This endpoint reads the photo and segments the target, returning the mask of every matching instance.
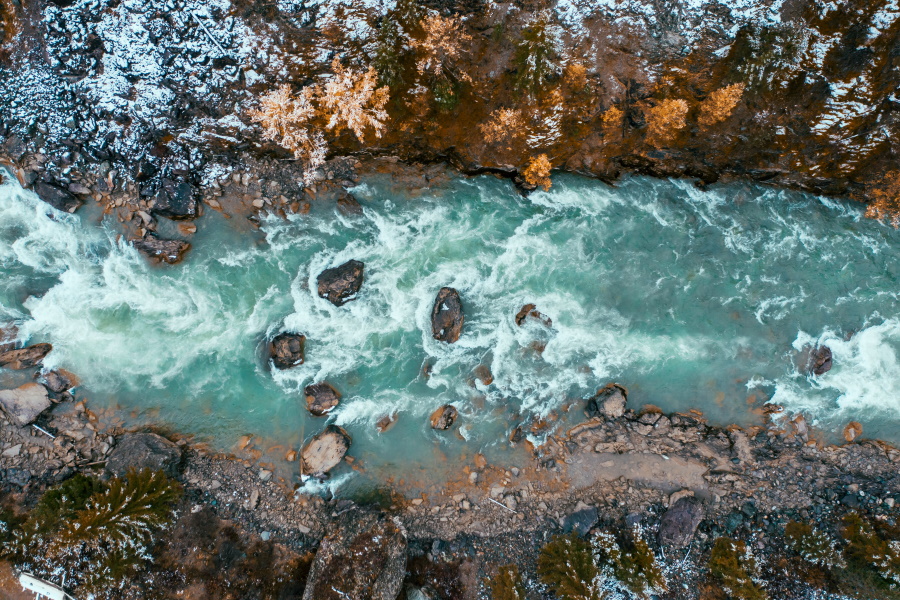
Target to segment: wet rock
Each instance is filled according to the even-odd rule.
[[[447,430],[453,425],[458,415],[457,409],[452,405],[447,404],[440,407],[434,411],[430,417],[430,423],[432,428],[436,430]]]
[[[161,263],[174,264],[178,263],[183,260],[184,256],[191,247],[190,243],[184,241],[159,238],[156,234],[150,233],[143,238],[134,241],[133,244],[135,248],[150,258]]]
[[[624,414],[627,401],[627,389],[619,384],[611,383],[602,388],[588,401],[586,409],[589,416],[603,416],[610,419],[621,418]]]
[[[809,370],[812,374],[817,376],[822,375],[831,369],[833,361],[832,352],[828,346],[819,346],[814,349],[810,355]]]
[[[487,365],[482,365],[477,366],[474,371],[475,377],[484,385],[490,385],[494,380],[492,373],[490,369]]]
[[[337,267],[327,269],[318,276],[317,280],[319,296],[326,299],[336,306],[341,306],[349,301],[354,300],[363,282],[364,272],[364,263],[356,260],[351,260]]]
[[[348,433],[343,429],[334,425],[329,425],[311,440],[301,452],[301,474],[317,477],[325,477],[327,473],[340,463],[349,450],[352,440]]]
[[[862,434],[863,430],[861,423],[852,421],[843,429],[843,435],[844,439],[848,442],[852,442],[856,439]]]
[[[269,353],[275,367],[282,370],[288,369],[304,363],[304,358],[305,336],[300,334],[288,333],[281,333],[272,340],[269,345]]]
[[[337,208],[340,213],[346,216],[357,216],[363,213],[362,207],[354,196],[348,192],[344,192],[337,200]]]
[[[589,531],[599,522],[599,510],[595,507],[587,506],[579,503],[580,508],[563,519],[562,528],[565,533],[576,532],[582,536],[586,536]]]
[[[75,387],[80,383],[75,375],[65,370],[59,369],[47,373],[43,375],[43,380],[46,387],[55,394],[59,394]]]
[[[520,310],[515,317],[515,321],[518,326],[522,326],[527,318],[535,319],[539,321],[544,325],[548,327],[552,326],[552,320],[548,317],[536,310],[536,304],[525,304]]]
[[[302,600],[397,600],[401,592],[407,564],[407,541],[405,533],[401,526],[383,515],[352,510],[343,515],[332,527],[321,543],[309,573]]]
[[[679,498],[663,515],[660,524],[658,537],[660,544],[678,547],[683,547],[689,544],[703,517],[702,502],[693,496]]]
[[[511,443],[515,444],[525,439],[525,434],[521,426],[518,426],[513,429],[508,438]]]
[[[376,423],[376,427],[380,433],[384,433],[394,426],[398,419],[398,415],[395,413],[391,413],[380,418]]]
[[[83,205],[83,201],[78,198],[67,190],[47,182],[39,181],[33,186],[33,191],[45,202],[58,210],[69,213],[73,213]]]
[[[323,416],[338,406],[341,396],[329,383],[322,382],[305,387],[304,391],[307,407],[310,413],[316,416]]]
[[[454,343],[459,339],[464,322],[463,307],[457,290],[445,286],[439,291],[433,307],[431,320],[433,339],[450,343]]]
[[[0,390],[0,409],[11,422],[19,426],[25,426],[35,421],[42,412],[48,409],[51,405],[47,389],[38,383],[28,383],[18,388],[9,390]]]
[[[10,323],[2,326],[0,326],[0,353],[5,353],[15,349],[17,344],[16,342],[18,335],[18,327],[14,324]]]
[[[106,469],[114,475],[122,477],[132,468],[139,470],[146,469],[163,471],[166,475],[173,477],[177,475],[181,465],[182,453],[180,448],[174,443],[159,435],[152,433],[129,433],[121,436],[107,459]]]
[[[35,367],[41,363],[42,361],[52,349],[52,345],[47,343],[39,343],[22,349],[12,350],[0,354],[0,367],[15,370],[21,370]]]
[[[193,186],[185,181],[178,181],[171,179],[162,179],[158,193],[154,198],[151,210],[153,214],[176,220],[191,220],[198,217],[198,205]]]

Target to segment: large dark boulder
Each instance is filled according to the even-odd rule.
[[[160,263],[175,264],[183,260],[185,254],[191,247],[190,243],[184,241],[159,238],[156,234],[150,233],[144,237],[133,242],[134,247],[150,258]]]
[[[601,416],[611,419],[621,418],[624,414],[627,401],[627,389],[619,384],[611,383],[598,390],[596,394],[588,401],[586,408],[588,415],[592,417]]]
[[[430,417],[430,423],[432,428],[436,430],[447,430],[454,424],[459,412],[453,405],[447,404],[441,406],[434,411]]]
[[[191,220],[198,217],[198,205],[193,186],[187,182],[164,178],[161,182],[158,192],[154,198],[151,210],[154,214],[176,220]]]
[[[696,530],[703,518],[703,510],[701,501],[693,496],[679,498],[664,514],[660,523],[658,538],[661,545],[680,547],[687,546],[692,539]]]
[[[52,349],[52,345],[48,343],[41,343],[19,349],[11,350],[0,353],[0,367],[15,370],[21,370],[31,368],[41,364],[42,361]]]
[[[351,510],[340,517],[321,542],[310,570],[302,600],[397,600],[401,592],[407,564],[407,541],[405,532],[400,525],[381,514]]]
[[[464,322],[463,306],[457,290],[445,286],[439,291],[433,307],[431,321],[433,338],[437,340],[452,343],[459,339]]]
[[[336,306],[341,306],[347,302],[355,299],[364,279],[364,263],[356,260],[351,260],[339,266],[324,270],[317,278],[319,296],[326,299]]]
[[[33,187],[33,191],[45,202],[58,210],[69,213],[73,213],[83,205],[83,201],[78,198],[67,190],[52,184],[38,180]]]
[[[109,455],[105,468],[114,475],[122,477],[132,468],[138,470],[149,469],[155,471],[163,471],[166,475],[173,477],[177,475],[180,469],[182,457],[181,449],[175,444],[159,435],[152,433],[128,433],[118,438],[116,445]]]
[[[269,345],[269,354],[275,367],[282,370],[288,369],[303,364],[304,360],[305,336],[300,334],[288,333],[282,333],[273,338]]]
[[[809,365],[808,369],[812,374],[817,376],[822,375],[827,372],[832,368],[833,360],[832,352],[830,348],[826,346],[817,346],[810,354]]]
[[[320,478],[326,477],[327,473],[341,462],[349,450],[352,440],[348,433],[343,429],[334,425],[329,425],[320,433],[315,436],[303,449],[301,453],[301,464],[302,474]]]
[[[306,387],[304,391],[307,407],[310,413],[316,416],[323,416],[338,406],[341,396],[339,392],[329,384],[325,382],[321,382]]]

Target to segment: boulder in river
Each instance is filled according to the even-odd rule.
[[[445,286],[439,291],[433,307],[431,319],[433,338],[437,340],[452,343],[459,339],[464,322],[463,306],[457,290]]]
[[[526,304],[520,309],[515,318],[516,326],[522,326],[527,318],[535,319],[539,321],[547,327],[552,327],[552,320],[537,310],[535,304]]]
[[[660,544],[679,548],[687,546],[690,542],[703,517],[702,502],[693,496],[687,496],[679,499],[664,513],[660,523],[658,537]]]
[[[844,439],[848,442],[852,442],[862,435],[863,431],[863,427],[861,423],[855,421],[851,421],[843,430],[843,435]]]
[[[73,213],[83,205],[83,201],[67,190],[47,182],[39,181],[33,185],[33,191],[45,202],[58,210],[69,213]]]
[[[59,369],[48,372],[43,375],[44,384],[52,393],[59,394],[77,386],[79,382],[78,378],[73,374],[65,370]]]
[[[363,208],[355,197],[348,192],[344,191],[337,199],[337,208],[340,213],[346,216],[358,216],[363,214]]]
[[[148,469],[155,471],[163,471],[166,475],[173,477],[177,475],[180,468],[182,457],[181,449],[177,445],[165,438],[154,433],[127,433],[118,438],[116,445],[109,455],[105,468],[114,475],[122,477],[132,468],[137,470]]]
[[[588,401],[586,409],[589,416],[593,417],[598,416],[603,416],[610,419],[621,418],[624,414],[627,401],[627,388],[615,383],[611,383],[598,390],[596,394]]]
[[[339,392],[329,384],[325,382],[322,382],[311,385],[305,387],[305,399],[309,412],[315,416],[323,416],[338,406],[341,396]]]
[[[47,343],[41,343],[19,349],[6,351],[0,354],[0,367],[15,370],[19,370],[28,369],[39,365],[42,361],[52,349],[52,345]]]
[[[364,274],[364,263],[356,260],[351,260],[339,266],[324,270],[317,278],[319,296],[326,299],[336,306],[341,306],[349,301],[354,300],[363,282]]]
[[[269,345],[269,353],[275,367],[281,370],[288,369],[303,364],[304,360],[305,336],[301,334],[289,333],[282,333],[273,338]]]
[[[406,573],[407,559],[407,541],[405,532],[400,524],[381,514],[352,510],[343,514],[332,526],[320,544],[308,576],[302,600],[398,600]]]
[[[343,429],[334,425],[329,425],[320,433],[315,436],[303,449],[301,453],[301,466],[303,474],[321,478],[325,477],[327,473],[340,463],[349,450],[352,440],[348,433]]]
[[[441,406],[433,412],[430,418],[431,427],[436,430],[447,430],[453,425],[458,415],[458,411],[453,405],[447,404]]]
[[[827,346],[818,346],[810,353],[809,366],[809,370],[812,374],[817,376],[822,375],[827,372],[832,368],[833,358],[831,349]]]
[[[166,217],[175,220],[191,220],[198,217],[198,205],[192,185],[187,182],[164,178],[161,182],[157,195],[154,197],[151,212],[157,215]]]
[[[25,426],[35,421],[40,414],[52,405],[47,390],[43,385],[36,383],[28,383],[16,389],[0,390],[0,408],[13,424],[20,426]]]
[[[183,260],[184,256],[191,247],[190,243],[184,241],[178,240],[160,238],[155,233],[149,233],[144,237],[133,242],[135,248],[150,258],[155,260],[160,263],[175,264]]]

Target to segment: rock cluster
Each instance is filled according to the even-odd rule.
[[[627,402],[627,390],[623,386],[613,383],[611,383],[606,386],[598,390],[596,394],[589,400],[586,409],[589,416],[596,416],[600,415],[612,419],[620,418],[624,415]]]
[[[185,241],[179,240],[161,238],[154,233],[149,233],[142,238],[133,241],[134,247],[148,257],[160,263],[176,264],[182,261],[185,255],[191,249],[191,244]]]

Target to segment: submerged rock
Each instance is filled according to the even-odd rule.
[[[356,198],[350,193],[345,191],[337,200],[337,208],[340,213],[346,216],[357,216],[363,214],[363,209]]]
[[[453,405],[447,404],[435,410],[430,417],[430,423],[432,428],[436,430],[447,430],[453,425],[458,415],[458,411]]]
[[[349,301],[354,300],[363,282],[364,274],[364,263],[356,260],[351,260],[339,266],[324,270],[317,278],[319,296],[326,299],[336,306],[341,306]]]
[[[177,445],[165,438],[154,433],[128,433],[118,438],[116,445],[109,455],[106,466],[107,471],[122,478],[131,468],[138,470],[146,469],[162,471],[168,476],[173,477],[177,475],[180,468],[182,456],[181,450]]]
[[[349,450],[352,440],[348,433],[343,429],[334,425],[329,425],[311,440],[301,452],[301,469],[303,474],[321,478],[340,463]]]
[[[397,413],[391,413],[381,417],[376,423],[376,427],[379,433],[384,433],[394,426],[398,419]]]
[[[28,383],[18,388],[10,390],[0,390],[0,410],[8,417],[10,421],[19,426],[25,426],[35,421],[42,412],[48,409],[51,405],[47,389],[43,385],[36,383]]]
[[[494,380],[493,375],[490,369],[487,365],[481,364],[476,367],[474,371],[475,376],[482,384],[486,386],[491,384]]]
[[[0,354],[0,367],[16,370],[22,370],[38,366],[52,349],[52,345],[47,343],[40,343],[20,349],[7,351]]]
[[[171,179],[163,179],[157,194],[154,198],[151,211],[154,214],[176,220],[191,220],[198,217],[198,206],[193,187],[190,183]]]
[[[150,258],[155,260],[161,263],[174,264],[181,262],[187,252],[191,247],[190,243],[184,241],[160,238],[156,234],[150,233],[143,238],[135,240],[133,244],[135,248]]]
[[[305,336],[300,334],[288,333],[281,333],[272,340],[269,345],[269,353],[275,367],[281,370],[289,369],[295,366],[303,364],[304,360]]]
[[[688,545],[692,539],[696,530],[703,518],[703,511],[701,501],[693,496],[679,498],[666,512],[661,519],[658,536],[659,544],[679,547],[683,547]]]
[[[397,600],[400,595],[406,572],[407,558],[407,541],[405,533],[401,526],[383,515],[352,510],[342,515],[339,521],[334,524],[321,543],[309,573],[302,600]]]
[[[316,416],[323,416],[338,406],[341,396],[331,385],[325,382],[321,382],[306,387],[304,391],[307,407],[310,413]]]
[[[627,401],[627,389],[619,384],[611,383],[600,389],[588,402],[586,409],[589,416],[603,416],[610,419],[621,418],[624,414]]]
[[[433,307],[431,319],[433,338],[437,340],[449,343],[454,343],[459,339],[464,322],[463,307],[457,290],[445,286],[439,291]]]
[[[33,185],[33,191],[45,202],[58,210],[69,213],[73,213],[83,205],[83,201],[68,191],[60,187],[43,181],[39,181]]]
[[[812,374],[817,376],[822,375],[827,372],[832,368],[833,358],[831,349],[827,346],[818,346],[810,353],[809,370]]]
[[[535,319],[539,321],[547,327],[552,327],[552,320],[547,316],[536,310],[536,304],[526,304],[520,309],[515,318],[516,326],[522,326],[527,318]]]

